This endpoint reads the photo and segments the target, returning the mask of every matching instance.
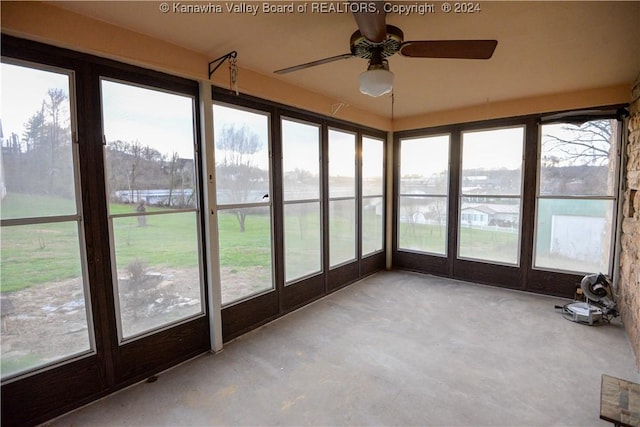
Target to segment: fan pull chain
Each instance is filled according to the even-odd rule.
[[[230,83],[230,90],[234,90],[237,97],[238,94],[239,96],[238,85],[238,72],[237,59],[234,57],[230,57],[229,60]]]
[[[394,110],[395,98],[393,90],[391,93],[391,120],[393,124],[394,118]]]

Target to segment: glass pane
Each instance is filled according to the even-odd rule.
[[[266,290],[273,289],[272,257],[271,215],[269,207],[259,207],[218,211],[219,257],[220,261],[222,296],[222,304],[227,304]]]
[[[202,313],[198,239],[197,232],[197,215],[194,211],[151,215],[147,215],[145,223],[141,224],[138,217],[121,217],[112,219],[117,273],[118,292],[123,339],[124,338]]]
[[[356,206],[355,199],[348,200],[329,201],[330,261],[330,266],[334,266],[356,259]]]
[[[77,220],[33,225],[3,226],[1,231],[0,256],[1,343],[0,348],[2,378],[59,362],[89,351],[93,348],[83,276],[81,241]],[[0,215],[2,219],[26,219],[36,217],[56,217],[78,214],[74,170],[74,150],[72,142],[72,80],[67,73],[2,63],[1,67],[2,111],[0,135],[2,146],[0,153]]]
[[[446,251],[447,233],[447,197],[413,197],[401,196],[399,201],[398,248],[444,255]]]
[[[105,150],[108,198],[110,203],[135,204],[139,212],[144,212],[148,206],[160,206],[172,208],[196,207],[195,187],[193,98],[110,81],[102,80],[103,123],[106,140]]]
[[[362,192],[363,196],[378,196],[384,194],[384,169],[383,165],[384,159],[384,144],[382,140],[364,136],[362,139]]]
[[[355,197],[355,168],[356,138],[354,134],[333,130],[329,130],[329,197]]]
[[[479,194],[486,195],[521,195],[521,190],[524,131],[524,127],[515,127],[483,131],[463,132],[462,178],[462,194],[467,195]]]
[[[408,194],[446,195],[448,191],[449,169],[449,135],[438,136],[401,140],[400,153],[400,194]]]
[[[370,197],[362,199],[362,257],[382,250],[384,241],[384,205],[382,197]]]
[[[616,173],[618,130],[618,122],[614,120],[599,120],[587,122],[581,125],[563,124],[553,124],[541,126],[541,135],[540,195],[588,195],[615,196],[617,189]]]
[[[320,202],[290,204],[284,205],[284,222],[285,234],[284,238],[285,260],[285,282],[291,282],[300,278],[322,271],[322,254],[320,208]]]
[[[520,202],[519,198],[486,198],[479,202],[477,197],[463,197],[461,205],[459,244],[459,257],[490,261],[509,264],[518,264],[519,246]]]
[[[584,273],[602,272],[608,274],[610,267],[611,247],[614,201],[610,200],[539,199],[537,210],[535,261],[534,267],[547,268]]]
[[[216,181],[218,205],[262,202],[268,201],[270,177],[269,172],[269,115],[213,104],[213,110],[215,137]]]
[[[320,196],[320,177],[319,173],[320,157],[320,130],[319,126],[282,119],[283,180],[284,201],[299,200],[317,200]]]
[[[200,266],[200,254],[198,243],[197,193],[196,188],[193,117],[194,99],[190,97],[111,81],[103,79],[101,83],[104,127],[107,144],[105,150],[109,211],[111,215],[130,214],[134,216],[112,218],[117,288],[122,338],[128,338],[202,313]],[[193,212],[171,213],[176,208],[185,209],[192,208]]]
[[[73,150],[71,137],[70,75],[3,63],[1,68],[2,102],[1,132],[2,148],[0,155],[0,215],[2,219],[57,216],[76,214]]]
[[[91,349],[91,341],[87,317],[79,245],[78,226],[76,221],[33,225],[2,227],[0,262],[0,277],[2,328],[1,339],[1,369],[3,377],[59,361]]]

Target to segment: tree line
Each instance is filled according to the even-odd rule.
[[[75,197],[74,173],[71,123],[68,96],[61,88],[53,88],[48,90],[39,109],[29,116],[23,125],[22,134],[12,133],[3,140],[2,148],[5,183],[8,192],[36,195],[45,195],[70,199]],[[106,143],[105,158],[109,202],[120,202],[123,191],[128,193],[127,201],[139,200],[146,190],[162,189],[167,195],[161,204],[177,207],[190,206],[194,204],[195,169],[193,160],[180,158],[179,153],[164,154],[149,145],[145,145],[138,141],[125,141],[117,140]]]

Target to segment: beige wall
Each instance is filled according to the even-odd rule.
[[[561,111],[627,103],[630,97],[628,83],[616,86],[553,94],[542,96],[496,102],[472,106],[455,110],[444,111],[417,116],[397,119],[393,122],[394,131],[406,130],[443,125],[510,117],[522,116],[530,114]]]
[[[621,240],[622,249],[621,253],[620,280],[618,291],[618,300],[623,321],[636,357],[638,369],[640,369],[640,73],[636,80],[632,94],[633,101],[630,107],[630,116],[628,124],[628,142],[627,151],[628,159],[626,167],[626,186],[624,194],[623,216],[624,216],[622,225],[623,233]]]
[[[214,59],[190,50],[47,4],[29,1],[16,2],[2,1],[2,31],[9,34],[118,60],[197,80],[207,80],[208,62]],[[458,109],[396,119],[393,123],[389,117],[383,117],[352,107],[340,111],[338,118],[382,130],[402,130],[515,116],[544,112],[557,111],[629,102],[629,89],[627,84],[617,86],[554,94],[531,98],[497,102]],[[239,90],[245,93],[325,115],[331,116],[331,107],[340,101],[290,85],[268,76],[261,75],[246,69],[240,69]],[[227,73],[218,73],[213,76],[212,82],[223,87],[228,85]]]

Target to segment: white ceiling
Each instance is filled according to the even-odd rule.
[[[443,13],[442,2],[434,2],[435,13],[402,15],[387,14],[387,23],[402,28],[406,40],[497,39],[499,44],[491,60],[408,59],[397,54],[389,59],[390,67],[395,75],[395,94],[394,117],[403,117],[505,100],[631,83],[640,71],[640,1],[613,2],[603,1],[532,2],[500,1],[480,3],[481,11],[473,14]],[[358,75],[366,69],[366,61],[358,58],[344,60],[284,75],[273,75],[274,70],[349,52],[349,37],[357,27],[351,13],[296,13],[266,14],[261,11],[256,15],[226,12],[227,5],[241,3],[232,1],[179,2],[184,5],[212,3],[223,7],[223,13],[161,13],[161,1],[122,2],[72,1],[52,4],[208,55],[212,60],[234,49],[238,52],[238,64],[242,67],[338,99],[347,104],[385,116],[391,116],[391,103],[389,95],[375,99],[358,93]],[[261,7],[263,2],[243,2]],[[171,10],[177,2],[168,1]],[[409,4],[425,4],[421,2],[401,2]]]

